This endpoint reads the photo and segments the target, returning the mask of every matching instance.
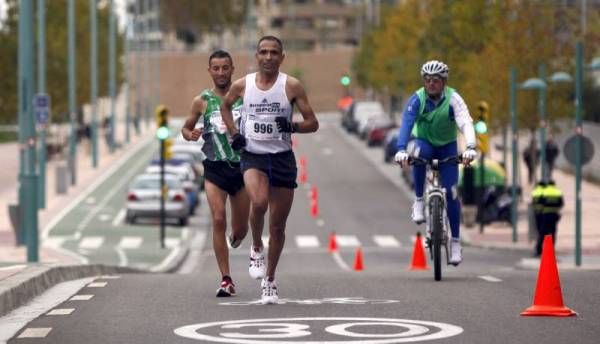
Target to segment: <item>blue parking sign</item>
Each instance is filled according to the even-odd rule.
[[[42,125],[48,123],[50,115],[50,96],[47,94],[36,94],[34,98],[34,115],[37,123]]]

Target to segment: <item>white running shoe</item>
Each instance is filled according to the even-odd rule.
[[[451,238],[451,252],[450,256],[449,263],[455,266],[459,265],[461,263],[462,259],[462,249],[460,239]]]
[[[262,293],[261,297],[261,301],[263,305],[270,304],[277,304],[278,300],[278,292],[277,285],[275,280],[269,282],[267,278],[263,278],[261,283]]]
[[[420,199],[416,199],[413,204],[412,209],[412,216],[411,214],[412,219],[416,224],[420,224],[425,222],[424,207],[424,202],[422,198]]]
[[[264,254],[262,249],[258,252],[255,251],[253,247],[251,247],[250,252],[249,274],[252,278],[257,280],[262,279],[266,276],[266,267]]]

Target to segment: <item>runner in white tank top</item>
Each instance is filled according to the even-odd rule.
[[[245,90],[243,98],[242,115],[240,127],[241,134],[246,138],[246,151],[257,154],[272,153],[277,153],[291,150],[291,132],[279,132],[275,119],[278,117],[284,117],[287,121],[291,122],[292,118],[292,106],[289,101],[285,91],[287,78],[286,74],[279,72],[277,79],[271,88],[265,91],[261,90],[256,85],[257,73],[248,74],[245,78]]]
[[[281,41],[273,36],[264,36],[258,42],[256,56],[258,67],[258,72],[235,81],[224,98],[221,107],[221,115],[232,137],[232,149],[242,149],[241,166],[247,191],[250,197],[251,205],[250,225],[252,230],[253,244],[251,248],[249,274],[256,279],[262,278],[261,287],[262,291],[261,298],[263,304],[278,302],[278,291],[275,279],[275,272],[279,258],[283,249],[286,221],[292,206],[297,173],[295,157],[291,149],[291,133],[315,133],[319,125],[303,87],[297,79],[279,72],[279,68],[285,57]],[[263,250],[262,236],[265,215],[270,209],[268,264],[265,269],[265,257]],[[238,98],[243,98],[241,133],[235,127],[231,111],[231,107]],[[292,104],[296,106],[303,118],[302,122],[292,122]]]

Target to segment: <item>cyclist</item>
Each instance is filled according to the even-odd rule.
[[[457,128],[463,133],[466,143],[466,150],[462,153],[463,163],[467,164],[476,158],[476,139],[471,117],[466,104],[462,98],[453,88],[446,86],[449,70],[448,66],[440,61],[432,60],[424,63],[420,71],[424,86],[416,91],[411,97],[404,112],[397,142],[397,152],[394,160],[403,167],[407,165],[409,154],[406,150],[408,140],[411,134],[415,137],[415,148],[413,154],[426,159],[443,159],[457,154]],[[442,184],[446,191],[447,211],[452,236],[449,262],[454,265],[458,265],[462,260],[462,250],[460,240],[460,204],[457,193],[458,171],[458,166],[449,164],[440,166],[440,173]],[[416,197],[412,207],[412,220],[418,224],[425,222],[424,205],[423,197],[426,167],[414,165],[413,172]]]
[[[296,185],[297,168],[291,142],[291,133],[309,133],[318,130],[319,123],[309,102],[304,88],[298,80],[279,71],[280,66],[285,57],[281,40],[274,36],[264,36],[258,41],[256,55],[258,71],[235,81],[223,101],[221,108],[223,118],[233,139],[232,144],[233,149],[243,149],[241,155],[241,165],[251,204],[250,224],[252,230],[253,244],[250,250],[250,261],[249,274],[256,279],[262,279],[261,286],[262,291],[261,300],[263,304],[278,303],[278,291],[275,279],[275,270],[284,246],[286,222],[291,209]],[[268,265],[265,270],[262,236],[265,215],[269,209],[269,235]],[[239,133],[233,122],[231,107],[238,98],[243,98],[242,115]],[[303,121],[292,122],[293,106],[295,105],[303,117]]]
[[[232,232],[228,238],[230,246],[234,248],[238,247],[248,231],[249,199],[244,186],[243,176],[240,171],[239,153],[231,148],[220,113],[221,100],[231,86],[231,79],[234,69],[233,63],[230,54],[222,50],[216,50],[209,58],[208,72],[213,81],[214,87],[203,91],[193,99],[190,115],[187,119],[181,131],[184,138],[189,141],[197,141],[202,136],[204,143],[202,149],[207,158],[203,161],[205,178],[205,189],[212,217],[213,237],[213,246],[218,266],[222,276],[221,286],[217,289],[217,297],[223,297],[235,295],[235,286],[230,275],[228,251],[226,240],[226,201],[229,196],[232,215],[231,220]],[[195,128],[201,116],[203,118],[204,128]],[[241,102],[237,102],[236,107],[241,106]]]

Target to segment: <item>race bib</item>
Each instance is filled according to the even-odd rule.
[[[228,131],[227,130],[226,126],[222,119],[221,115],[219,111],[216,111],[211,114],[210,121],[212,127],[212,131],[216,132],[220,134],[224,134]]]
[[[250,139],[262,141],[271,140],[277,140],[281,139],[281,133],[279,133],[275,119],[278,116],[249,116],[248,120],[245,123],[245,136]]]

